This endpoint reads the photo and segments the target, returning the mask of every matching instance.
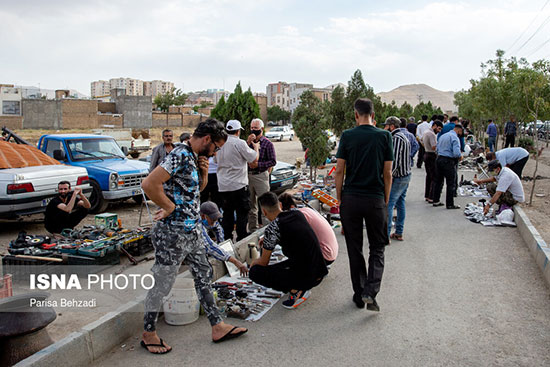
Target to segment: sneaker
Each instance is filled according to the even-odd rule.
[[[380,310],[380,308],[376,301],[373,297],[367,295],[365,296],[366,295],[362,296],[362,300],[366,305],[367,310],[379,312]]]
[[[307,300],[310,294],[309,290],[305,291],[299,291],[295,293],[289,293],[289,298],[286,300],[282,302],[283,307],[287,308],[288,309],[295,309]]]

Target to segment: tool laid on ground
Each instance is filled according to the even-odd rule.
[[[332,208],[332,207],[336,207],[339,205],[338,200],[330,195],[319,189],[315,189],[314,191],[313,189],[312,196],[317,199],[321,202],[327,205]]]

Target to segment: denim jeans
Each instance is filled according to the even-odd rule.
[[[495,145],[496,141],[496,137],[493,137],[489,136],[488,140],[489,150],[492,152],[494,152]]]
[[[389,201],[388,206],[388,227],[387,232],[389,237],[391,231],[393,211],[394,207],[398,208],[397,209],[397,218],[395,227],[396,227],[395,233],[401,235],[403,234],[406,211],[405,206],[405,200],[406,194],[411,178],[411,173],[409,175],[397,178],[393,178]]]

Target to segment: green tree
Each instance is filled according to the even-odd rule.
[[[412,116],[413,112],[413,108],[410,104],[405,101],[401,106],[399,109],[399,115],[396,117],[403,117],[403,118],[407,119]]]
[[[220,121],[225,122],[224,110],[225,108],[225,98],[222,94],[222,96],[214,108],[211,112],[211,117],[219,120]]]
[[[288,123],[290,120],[291,115],[290,111],[286,111],[282,109],[277,105],[270,107],[267,108],[267,117],[269,121],[273,121],[276,122],[283,121],[283,123]]]
[[[180,106],[184,105],[187,98],[187,95],[183,93],[180,89],[176,89],[175,87],[172,87],[171,90],[163,94],[159,94],[155,97],[154,102],[158,108],[162,111],[166,113],[166,126],[168,126],[168,112],[170,106]]]
[[[354,125],[349,126],[346,122],[346,111],[347,107],[344,87],[338,86],[333,90],[329,110],[330,127],[333,131],[336,136],[340,137],[342,133],[345,129],[353,126]]]
[[[348,83],[348,87],[346,93],[346,102],[347,106],[346,113],[346,120],[342,130],[348,129],[355,126],[354,103],[357,98],[369,98],[373,102],[375,114],[382,110],[383,105],[380,98],[375,94],[373,88],[365,83],[361,72],[358,68],[354,73]]]
[[[328,145],[328,138],[324,131],[328,126],[328,120],[325,109],[322,102],[312,93],[314,92],[308,90],[302,93],[300,97],[300,103],[294,112],[292,119],[295,132],[297,136],[304,146],[308,147],[308,157],[310,161],[310,176],[313,181],[314,174],[313,170],[318,166],[324,164],[330,152]]]

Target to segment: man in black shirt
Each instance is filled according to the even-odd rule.
[[[70,182],[66,181],[62,181],[58,183],[58,191],[59,195],[54,197],[47,205],[45,213],[45,229],[51,233],[61,233],[63,229],[68,228],[72,229],[84,219],[88,213],[88,210],[91,206],[89,201],[83,193],[81,188],[77,187],[72,191],[70,191]]]
[[[263,249],[261,257],[252,263],[249,273],[250,279],[259,284],[284,292],[289,292],[289,299],[283,302],[284,308],[295,309],[309,297],[310,289],[318,285],[328,272],[317,238],[303,214],[297,210],[283,211],[276,195],[271,192],[267,192],[258,198],[263,213],[270,221],[265,231],[265,235],[261,245]],[[277,264],[269,265],[271,254],[277,245],[280,245],[283,253],[288,259]]]

